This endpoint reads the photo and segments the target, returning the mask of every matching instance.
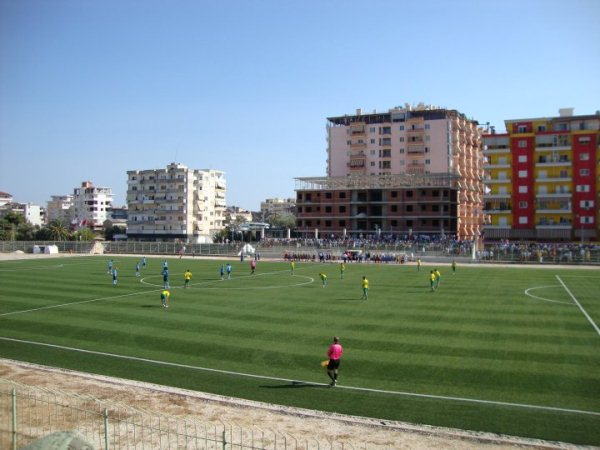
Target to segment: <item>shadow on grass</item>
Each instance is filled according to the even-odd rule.
[[[281,384],[273,385],[262,385],[259,387],[269,389],[280,389],[301,388],[327,388],[331,387],[327,384],[312,383],[299,381],[293,381],[290,383]]]

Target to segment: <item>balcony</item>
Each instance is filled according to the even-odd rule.
[[[503,179],[497,178],[499,179],[484,178],[483,182],[485,183],[483,184],[510,184],[511,182],[511,178],[501,178]]]
[[[536,194],[536,198],[571,198],[572,194],[573,193],[567,192],[546,192],[542,193],[538,193]]]
[[[417,145],[409,143],[407,147],[407,154],[425,154],[425,146],[423,145]]]
[[[573,178],[569,177],[551,177],[537,178],[535,179],[536,183],[543,183],[564,182],[571,182]]]
[[[493,194],[485,194],[484,197],[486,199],[491,199],[489,200],[496,199],[502,199],[511,198],[511,193],[497,193]]]
[[[487,169],[507,169],[511,167],[512,166],[508,163],[489,163],[491,164],[486,164],[485,167]]]
[[[535,147],[535,152],[539,152],[560,151],[571,151],[572,149],[570,145],[551,145],[547,146],[541,145],[539,145]]]
[[[360,143],[358,142],[352,142],[350,145],[351,149],[354,150],[362,150],[366,149],[367,145],[365,142]]]

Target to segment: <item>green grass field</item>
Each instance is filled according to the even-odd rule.
[[[600,270],[546,269],[459,266],[455,275],[448,266],[441,266],[441,285],[436,292],[429,292],[429,265],[417,272],[416,266],[348,264],[343,281],[337,264],[297,263],[295,277],[286,263],[259,261],[256,275],[251,276],[249,262],[232,261],[232,280],[219,280],[220,261],[168,259],[172,285],[170,309],[160,307],[161,259],[148,258],[148,266],[137,279],[133,271],[136,259],[114,255],[119,274],[117,288],[107,273],[108,256],[9,261],[0,263],[0,353],[2,357],[262,401],[341,413],[584,444],[600,445]],[[337,388],[326,387],[329,379],[320,365],[333,336],[339,335],[345,350]],[[361,278],[365,274],[370,282],[369,301],[361,301]],[[191,288],[183,290],[183,272],[189,268],[193,273]],[[321,270],[328,274],[328,286],[323,288],[317,275]]]

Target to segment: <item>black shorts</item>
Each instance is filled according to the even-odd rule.
[[[334,360],[336,359],[330,359],[327,366],[327,370],[335,370],[339,369],[340,363],[340,359]]]

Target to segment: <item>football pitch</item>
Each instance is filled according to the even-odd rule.
[[[168,258],[171,287],[170,308],[161,307],[162,258],[147,258],[148,265],[136,278],[134,266],[139,257],[106,256],[0,261],[0,357],[273,403],[354,415],[600,446],[600,270],[545,268],[459,266],[454,274],[449,266],[436,266],[442,273],[440,285],[434,293],[429,289],[429,272],[434,266],[367,264],[348,264],[342,280],[338,264],[298,263],[292,276],[289,263],[258,261],[256,274],[250,275],[250,261],[232,260],[232,279],[220,280],[219,269],[223,261]],[[334,335],[339,337],[344,350],[337,388],[330,388],[327,374],[320,364]],[[106,266],[112,257],[118,270],[118,285],[114,287]],[[369,299],[362,301],[361,276],[370,281]],[[183,274],[188,268],[193,274],[189,289],[183,289]],[[327,273],[327,286],[323,287],[318,272]]]

